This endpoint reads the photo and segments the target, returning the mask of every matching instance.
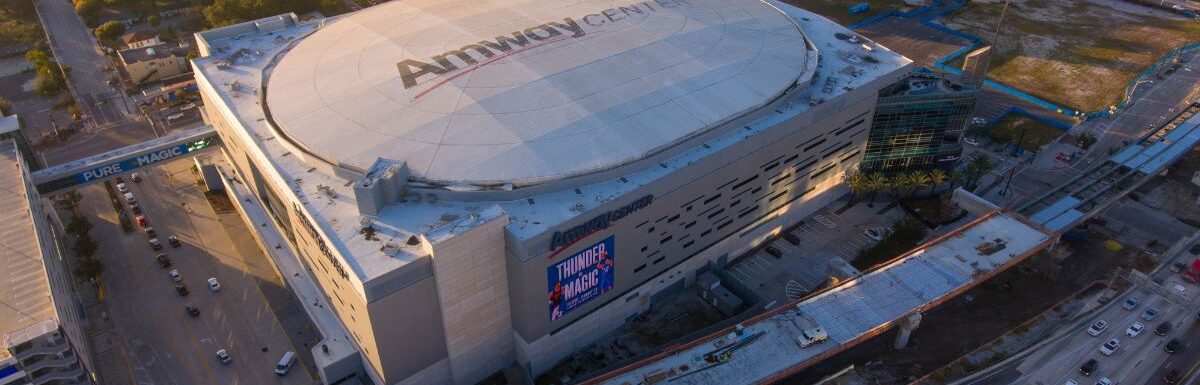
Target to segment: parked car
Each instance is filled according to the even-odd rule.
[[[1101,353],[1107,356],[1111,356],[1113,354],[1118,350],[1120,345],[1120,341],[1118,338],[1114,337],[1105,342],[1099,349]]]
[[[768,246],[764,248],[764,251],[768,254],[778,259],[782,258],[782,254],[781,251],[776,248],[772,246]]]
[[[878,241],[883,241],[883,232],[878,229],[870,228],[863,231],[863,234],[869,238]]]
[[[1098,361],[1095,359],[1090,359],[1083,364],[1079,369],[1080,373],[1085,376],[1089,376],[1093,373],[1098,369]]]
[[[1165,374],[1162,380],[1164,384],[1168,384],[1171,385],[1175,384],[1179,381],[1180,377],[1180,372],[1178,369],[1174,369],[1169,372]]]
[[[184,283],[177,283],[175,287],[175,288],[177,292],[180,296],[187,296],[190,292]]]
[[[142,180],[141,176],[136,172],[135,172],[131,174],[131,177],[132,181],[136,183],[140,183]]]
[[[1164,351],[1170,354],[1173,354],[1179,351],[1182,346],[1181,340],[1176,339],[1171,339],[1164,347]]]
[[[1140,322],[1135,322],[1127,329],[1126,334],[1130,337],[1137,337],[1145,329],[1145,325]]]
[[[968,136],[964,136],[963,138],[963,142],[973,146],[979,146],[980,142],[976,138]]]
[[[220,291],[221,287],[217,279],[214,277],[215,278],[211,278],[207,279],[208,285],[211,291],[215,292]]]
[[[172,265],[172,263],[166,254],[157,254],[156,259],[162,269],[170,266]]]
[[[151,238],[148,242],[148,243],[153,250],[159,250],[163,249],[161,244],[157,238]]]
[[[1171,325],[1169,321],[1166,321],[1159,324],[1156,328],[1154,332],[1157,335],[1162,336],[1166,336],[1171,329]]]
[[[148,222],[147,218],[143,215],[136,215],[135,220],[138,225],[144,227],[148,227]]]
[[[125,183],[120,183],[120,182],[116,184],[116,186],[119,192],[124,193],[129,192],[129,188],[128,187]]]
[[[200,313],[197,306],[193,303],[188,303],[184,306],[187,312],[190,316],[194,318],[199,316],[201,314]]]
[[[168,236],[168,241],[172,247],[177,248],[181,246],[181,244],[177,237],[174,235]]]
[[[156,238],[156,232],[152,226],[146,226],[144,229],[145,233],[149,236],[153,238]]]
[[[122,195],[126,201],[126,202],[131,203],[131,204],[136,202],[136,198],[132,192],[126,192]]]
[[[1102,377],[1097,383],[1097,385],[1111,385],[1113,384],[1112,380],[1106,377]]]
[[[1090,326],[1088,330],[1088,334],[1094,337],[1098,336],[1106,330],[1108,326],[1107,322],[1102,320],[1098,320]]]
[[[1134,309],[1138,306],[1140,302],[1139,298],[1135,296],[1131,296],[1121,305],[1124,309],[1132,311]]]
[[[171,280],[178,283],[182,281],[181,276],[181,274],[175,269],[168,271],[168,275]]]
[[[215,354],[218,360],[223,364],[227,364],[231,362],[231,358],[228,353],[225,349],[221,349],[215,352]]]
[[[1143,312],[1140,316],[1143,319],[1147,321],[1152,321],[1156,316],[1158,312],[1158,309],[1151,307]]]
[[[1186,265],[1185,264],[1176,262],[1177,263],[1173,263],[1170,267],[1170,270],[1175,273],[1179,273],[1183,271],[1186,267]]]

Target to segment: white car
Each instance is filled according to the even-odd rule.
[[[1130,337],[1137,337],[1144,330],[1145,326],[1142,322],[1135,322],[1127,329],[1126,334]]]
[[[221,287],[217,279],[214,277],[215,278],[210,278],[207,280],[209,288],[214,292],[220,291]]]
[[[979,146],[980,142],[975,138],[974,137],[964,136],[963,138],[963,142],[970,145],[975,146]]]
[[[1066,385],[1078,385],[1078,384],[1075,380],[1071,379],[1068,379],[1065,384]]]
[[[865,236],[876,241],[883,241],[883,232],[878,229],[870,228],[863,231],[864,236]]]
[[[172,281],[177,282],[181,282],[181,274],[177,271],[179,270],[172,269],[174,270],[170,270],[168,274]]]
[[[1107,329],[1108,325],[1104,320],[1099,320],[1090,326],[1088,330],[1088,334],[1094,337],[1096,337],[1103,333]]]
[[[1098,349],[1103,354],[1107,356],[1111,356],[1113,354],[1119,349],[1120,343],[1119,339],[1114,337],[1110,339]]]
[[[119,191],[123,193],[128,192],[129,192],[128,186],[124,183],[118,183],[116,186]]]
[[[125,192],[123,195],[124,199],[129,203],[135,203],[136,199],[133,193],[131,192]]]
[[[1112,380],[1106,377],[1102,377],[1097,383],[1097,385],[1111,385],[1113,384]]]

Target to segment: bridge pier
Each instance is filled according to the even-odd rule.
[[[919,313],[913,313],[900,320],[899,333],[895,341],[894,346],[895,350],[903,350],[908,344],[911,334],[919,325],[922,319],[922,315]]]

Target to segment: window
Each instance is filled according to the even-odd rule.
[[[643,264],[638,267],[634,269],[634,273],[637,273],[645,269],[648,266],[645,264]]]

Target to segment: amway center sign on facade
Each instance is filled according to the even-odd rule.
[[[611,24],[618,23],[659,11],[661,9],[689,5],[688,0],[654,0],[637,2],[585,15],[577,19],[567,16],[560,22],[554,21],[512,32],[511,37],[506,35],[497,36],[492,40],[484,40],[433,56],[428,62],[414,59],[406,59],[397,63],[404,89],[411,89],[440,76],[454,73],[461,70],[470,70],[506,57],[555,42],[584,37],[592,30]],[[442,83],[437,83],[431,89],[436,87]]]

